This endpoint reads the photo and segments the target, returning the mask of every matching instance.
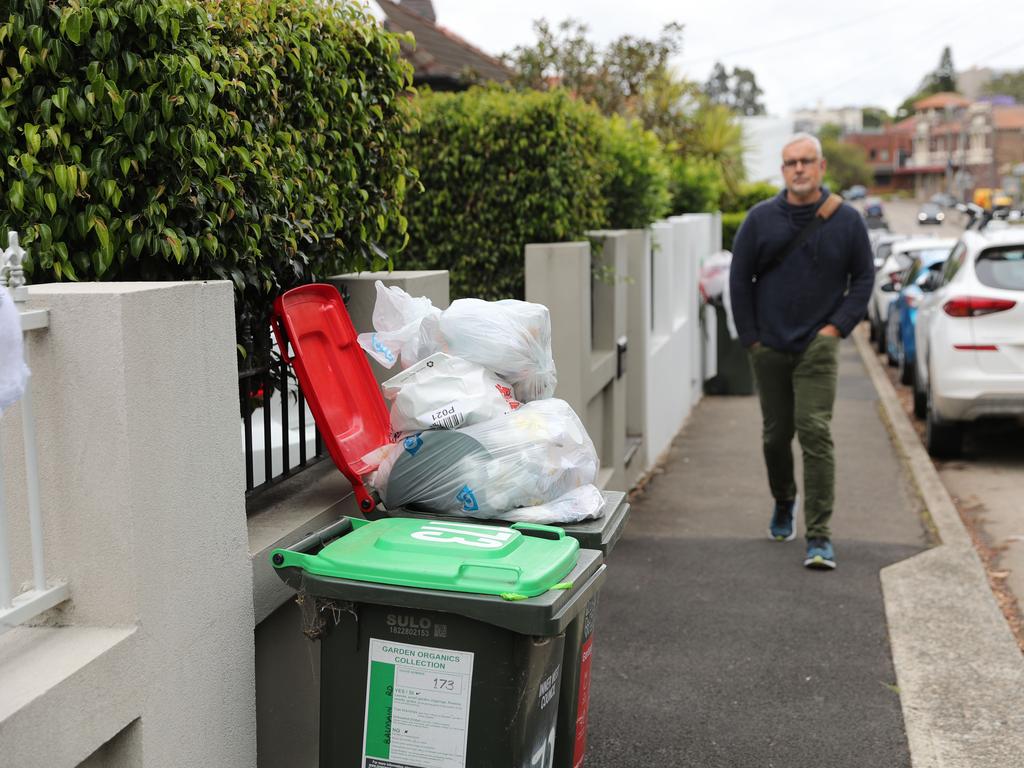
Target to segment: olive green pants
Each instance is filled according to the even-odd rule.
[[[830,536],[829,522],[833,508],[835,480],[835,462],[831,428],[832,413],[836,394],[839,338],[819,334],[802,353],[787,353],[760,346],[751,351],[752,364],[758,389],[763,419],[763,449],[772,496],[777,500],[793,500],[797,494],[792,447],[794,433],[798,436],[803,458],[804,482],[804,507],[807,537]]]

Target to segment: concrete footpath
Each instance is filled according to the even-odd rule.
[[[833,533],[839,567],[834,573],[803,569],[803,532],[794,542],[776,543],[766,536],[771,507],[760,447],[760,411],[755,397],[705,397],[675,441],[661,470],[635,500],[627,531],[609,559],[609,579],[602,591],[595,641],[594,677],[586,767],[603,768],[695,766],[701,768],[836,768],[1024,765],[1021,695],[1020,653],[1011,654],[985,601],[987,589],[977,561],[972,565],[947,513],[936,493],[895,429],[890,433],[882,388],[850,339],[840,346],[840,381],[834,421],[838,471]],[[996,639],[986,645],[974,624]],[[978,695],[957,693],[976,684]]]

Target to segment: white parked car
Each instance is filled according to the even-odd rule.
[[[907,239],[907,235],[880,230],[871,230],[868,234],[872,246],[874,267],[876,271],[882,267],[888,257],[891,253],[893,244],[901,240]]]
[[[870,334],[880,354],[886,352],[886,334],[885,329],[890,306],[897,296],[900,288],[899,279],[903,272],[909,267],[915,256],[920,256],[925,260],[932,254],[948,254],[957,241],[951,238],[918,237],[900,240],[892,243],[890,253],[880,268],[876,271],[873,289],[868,304],[868,318],[871,329]]]
[[[947,260],[944,268],[923,286],[926,292],[918,311],[915,332],[916,352],[914,398],[915,414],[926,419],[926,446],[933,456],[951,457],[960,453],[963,424],[984,417],[1024,417],[1024,226],[964,233]]]

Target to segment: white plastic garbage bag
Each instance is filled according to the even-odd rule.
[[[556,398],[529,402],[508,415],[456,430],[430,430],[407,437],[404,441],[379,448],[366,458],[367,463],[380,465],[370,480],[389,509],[405,507],[414,511],[485,518],[505,519],[502,515],[514,509],[550,503],[572,490],[594,482],[599,467],[596,451],[580,420],[567,403]]]
[[[439,351],[479,364],[512,384],[518,401],[527,402],[553,396],[557,381],[551,346],[550,314],[546,306],[515,300],[489,302],[478,299],[459,299],[442,313],[426,297],[414,298],[398,287],[387,287],[376,281],[377,298],[373,316],[374,332],[359,334],[358,342],[367,353],[385,367],[391,368],[400,360],[404,369]]]
[[[719,251],[708,256],[703,260],[700,271],[699,282],[700,292],[706,301],[720,300],[727,286],[732,259],[732,253],[728,251]]]
[[[439,315],[426,318],[421,327],[421,346],[426,347],[440,339],[441,350],[481,365],[512,383],[518,400],[526,402],[553,397],[557,382],[555,366],[551,350],[551,331],[549,310],[545,305],[515,300],[487,301],[469,298],[457,300]]]
[[[423,318],[440,315],[440,310],[434,307],[429,298],[423,297],[414,298],[397,286],[386,287],[379,279],[375,284],[377,294],[372,319],[375,332],[358,334],[358,343],[370,356],[386,368],[390,369],[400,360],[403,367],[408,367],[436,350],[433,345],[427,350],[420,350],[420,328]]]
[[[423,360],[382,384],[383,397],[391,403],[391,428],[396,435],[433,429],[455,429],[506,415],[522,405],[514,397],[510,384],[479,364],[438,352]]]
[[[0,412],[14,404],[23,395],[30,371],[24,361],[24,355],[20,315],[9,292],[6,287],[0,286]]]
[[[563,524],[576,523],[601,517],[604,509],[604,499],[598,488],[591,483],[572,490],[551,502],[536,506],[514,509],[502,514],[501,519],[513,522],[524,522],[544,524]]]

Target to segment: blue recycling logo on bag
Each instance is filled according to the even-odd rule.
[[[415,456],[423,444],[423,440],[419,434],[405,438],[403,445],[406,452],[413,456]]]
[[[462,505],[462,510],[465,512],[479,511],[479,506],[474,493],[469,487],[468,485],[464,485],[463,487],[457,495],[456,498]]]
[[[388,363],[394,364],[395,360],[395,356],[393,352],[379,341],[375,332],[370,339],[374,350],[383,356]]]

